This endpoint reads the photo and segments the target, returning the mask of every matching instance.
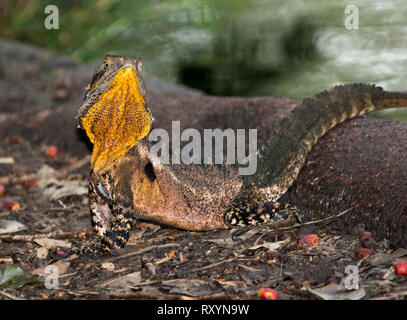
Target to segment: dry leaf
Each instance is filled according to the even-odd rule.
[[[236,237],[236,240],[246,241],[250,239],[259,233],[263,231],[262,230],[255,228],[256,229],[251,229],[248,231]]]
[[[13,157],[1,157],[0,160],[0,164],[14,164],[15,162]]]
[[[359,286],[359,289],[355,290],[347,290],[343,285],[332,283],[317,289],[311,289],[306,283],[305,285],[306,289],[310,292],[325,300],[360,300],[367,294],[362,286]]]
[[[276,250],[278,249],[285,244],[288,243],[290,239],[288,238],[282,241],[272,242],[266,242],[262,244],[256,245],[253,246],[248,248],[250,250],[255,250],[259,248],[265,248],[269,250]]]
[[[11,220],[6,220],[0,219],[0,234],[14,233],[15,232],[21,231],[26,229],[26,226],[21,223],[17,221]]]
[[[137,271],[139,272],[134,272],[108,281],[104,283],[100,286],[101,288],[106,287],[108,287],[114,289],[120,289],[126,291],[130,291],[132,286],[137,286],[142,280],[141,276],[141,272]]]
[[[76,196],[88,195],[88,185],[86,181],[78,180],[66,180],[60,181],[55,179],[51,179],[42,189],[42,195],[49,200],[54,201],[65,197],[77,195]]]
[[[204,295],[208,295],[212,293],[212,290],[207,281],[196,279],[176,279],[172,280],[162,281],[162,287],[165,288],[170,289],[169,293],[174,293],[183,295],[187,295],[197,297]]]
[[[204,242],[208,242],[218,244],[216,245],[222,246],[227,248],[231,248],[236,243],[230,238],[220,238],[216,239],[210,239],[204,240]]]
[[[36,254],[39,259],[43,259],[47,258],[48,254],[48,249],[44,247],[41,247],[37,249]]]

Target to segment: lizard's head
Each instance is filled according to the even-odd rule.
[[[85,130],[90,140],[94,145],[91,162],[92,168],[96,173],[104,172],[123,157],[126,152],[145,136],[149,133],[153,119],[147,104],[141,72],[141,62],[138,58],[107,55],[102,63],[96,71],[86,89],[86,94],[82,105],[78,112],[77,118],[79,127]]]

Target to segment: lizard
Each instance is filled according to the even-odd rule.
[[[152,113],[148,106],[142,74],[141,60],[133,57],[107,55],[87,86],[84,100],[77,114],[78,127],[84,130],[93,145],[89,183],[89,203],[93,228],[101,240],[101,249],[105,251],[126,246],[135,218],[188,230],[205,231],[238,227],[244,227],[266,223],[273,226],[286,225],[301,222],[303,216],[298,208],[280,200],[296,179],[305,162],[307,155],[322,136],[341,122],[374,110],[407,106],[407,93],[386,91],[374,85],[359,83],[340,85],[304,100],[284,118],[279,127],[265,142],[257,152],[257,171],[253,175],[239,176],[236,165],[204,165],[164,164],[152,157],[149,151],[152,145],[147,138],[153,123]]]

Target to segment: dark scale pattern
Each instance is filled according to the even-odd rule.
[[[127,202],[122,201],[118,201],[113,207],[112,214],[113,212],[114,217],[111,228],[102,238],[102,250],[109,251],[114,248],[121,248],[125,246],[129,238],[133,223],[133,209],[131,204]]]

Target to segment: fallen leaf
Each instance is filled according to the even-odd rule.
[[[347,290],[344,286],[335,283],[331,283],[323,287],[317,289],[313,289],[307,284],[305,284],[306,289],[313,294],[325,300],[360,300],[367,294],[362,286],[359,286],[359,289],[355,290]]]
[[[71,243],[67,241],[54,239],[46,238],[42,238],[38,239],[35,239],[34,242],[35,242],[41,246],[46,248],[48,249],[52,249],[58,247],[71,248]]]
[[[394,266],[389,267],[384,273],[383,276],[384,281],[385,280],[390,280],[390,281],[395,279],[396,277],[397,279],[397,274],[395,273]]]
[[[126,276],[121,276],[112,280],[110,280],[104,283],[99,287],[103,288],[104,287],[108,287],[114,289],[120,289],[124,291],[131,291],[131,287],[138,285],[142,280],[141,276],[141,272],[137,271],[139,272],[135,272],[125,275]]]
[[[46,186],[49,182],[51,180],[55,179],[56,171],[51,167],[47,165],[42,165],[38,171],[36,175],[37,176],[37,180],[36,178],[39,187],[42,188]]]
[[[128,241],[129,245],[131,243],[136,243],[136,241],[141,239],[142,238],[144,233],[145,233],[145,230],[143,230],[136,232],[132,232]]]
[[[376,267],[389,263],[391,261],[392,257],[391,255],[382,253],[377,253],[367,257],[365,261],[369,264]]]
[[[169,289],[169,292],[172,293],[197,297],[204,295],[208,295],[212,293],[212,290],[207,281],[196,279],[176,279],[172,280],[167,280],[162,282],[162,287]]]
[[[259,248],[265,248],[269,250],[276,250],[278,249],[285,244],[289,242],[289,238],[286,239],[281,241],[273,242],[266,242],[262,244],[256,245],[253,246],[248,248],[248,250],[255,250]]]
[[[63,181],[52,179],[42,188],[42,195],[49,200],[54,201],[65,197],[74,196],[80,196],[88,194],[88,186],[86,181],[78,180],[63,180]],[[39,181],[37,185],[42,185]]]
[[[222,246],[227,248],[231,248],[236,242],[234,241],[230,238],[220,238],[216,239],[208,239],[203,241],[205,242],[214,243],[220,246]]]
[[[0,219],[0,234],[4,234],[17,232],[20,231],[28,229],[26,227],[26,226],[21,223],[17,221],[11,220],[6,220]]]
[[[38,247],[36,254],[39,259],[46,259],[48,255],[48,249],[44,247],[40,247],[39,249]]]
[[[13,264],[6,264],[4,265],[0,265],[0,287],[7,288],[19,288],[27,284],[38,284],[42,282],[36,277],[30,275],[17,266]]]
[[[168,253],[167,253],[166,257],[162,258],[163,259],[158,259],[154,261],[154,264],[157,265],[164,263],[170,260],[171,259],[175,258],[176,254],[175,256],[175,252],[176,251],[172,250]]]
[[[15,162],[13,157],[1,157],[0,160],[0,164],[14,164]]]

